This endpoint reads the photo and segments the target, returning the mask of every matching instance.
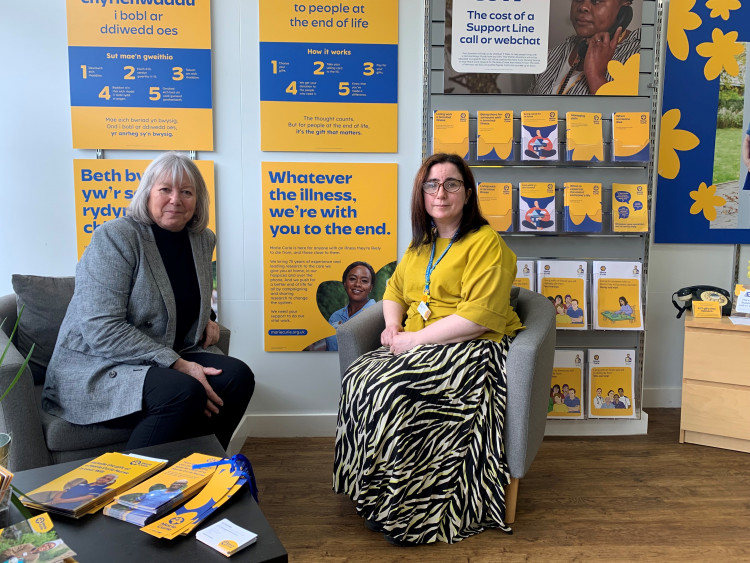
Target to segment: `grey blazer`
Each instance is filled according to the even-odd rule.
[[[74,424],[89,424],[113,419],[141,410],[143,383],[148,369],[153,366],[170,367],[184,352],[203,351],[199,343],[209,319],[212,289],[212,256],[216,236],[209,229],[199,234],[191,233],[190,238],[201,295],[200,315],[188,334],[190,345],[179,353],[172,349],[176,328],[176,313],[173,291],[150,226],[140,224],[128,217],[110,220],[97,228],[76,269],[75,291],[60,330],[47,371],[42,403],[45,410]],[[212,346],[207,351],[220,353],[219,349]]]

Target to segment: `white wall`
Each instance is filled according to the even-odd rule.
[[[332,435],[339,390],[338,359],[335,353],[265,353],[262,349],[262,257],[260,161],[399,162],[399,253],[403,252],[409,239],[408,204],[411,179],[421,160],[423,69],[423,1],[401,0],[399,19],[399,154],[391,155],[261,153],[259,147],[258,24],[257,3],[238,0],[214,0],[212,12],[214,77],[215,151],[197,156],[216,161],[219,273],[222,321],[232,328],[232,353],[249,363],[257,375],[257,386],[247,419],[238,434],[273,435]],[[4,53],[4,71],[0,86],[0,166],[4,179],[0,209],[0,295],[11,292],[10,274],[73,275],[76,259],[72,159],[96,157],[93,152],[71,149],[65,2],[61,0],[38,0],[34,2],[0,2],[0,52]],[[652,245],[649,265],[647,331],[644,376],[644,406],[680,406],[683,321],[677,320],[670,299],[674,289],[703,282],[727,288],[732,284],[734,247],[730,245]],[[105,151],[106,158],[151,158],[154,152]]]
[[[411,181],[421,161],[422,140],[423,42],[424,5],[415,0],[399,2],[399,125],[397,154],[348,154],[264,153],[260,152],[258,61],[258,3],[238,0],[212,0],[215,151],[198,153],[198,158],[215,160],[220,309],[222,322],[232,329],[231,353],[247,362],[256,373],[257,386],[247,417],[237,434],[333,435],[340,383],[337,353],[264,353],[263,348],[263,260],[260,161],[371,162],[396,162],[399,166],[399,256],[409,241],[408,209]],[[38,0],[34,2],[0,2],[0,52],[4,53],[4,71],[0,86],[0,167],[5,178],[0,207],[0,240],[5,241],[0,256],[0,295],[12,292],[10,274],[73,275],[76,261],[75,219],[72,162],[74,158],[95,158],[94,151],[72,150],[71,142],[65,1],[60,0]],[[104,151],[107,158],[153,158],[155,153],[144,151]]]

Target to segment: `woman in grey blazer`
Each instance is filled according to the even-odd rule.
[[[127,448],[138,448],[213,432],[226,449],[254,391],[254,375],[248,366],[238,359],[225,356],[214,346],[219,338],[219,327],[211,318],[212,258],[216,235],[207,228],[209,203],[206,185],[196,165],[184,155],[172,152],[161,155],[148,166],[128,209],[128,216],[112,220],[97,228],[76,269],[75,292],[63,322],[47,372],[42,404],[47,411],[74,424],[106,423],[113,426],[134,428]]]

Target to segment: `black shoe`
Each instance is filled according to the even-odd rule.
[[[373,532],[382,533],[384,532],[383,526],[376,521],[374,520],[369,519],[365,519],[365,525],[367,529],[373,531]]]
[[[402,547],[415,547],[419,545],[419,543],[410,541],[402,540],[397,539],[387,534],[383,534],[387,542],[395,546]]]

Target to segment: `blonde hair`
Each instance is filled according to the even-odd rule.
[[[148,202],[151,190],[156,182],[166,176],[174,183],[179,183],[186,177],[196,191],[196,208],[193,216],[187,225],[189,231],[199,233],[204,231],[208,226],[210,200],[204,179],[195,163],[188,156],[172,151],[164,153],[152,161],[143,173],[139,186],[129,205],[127,215],[141,224],[150,225],[155,222],[148,212]]]

